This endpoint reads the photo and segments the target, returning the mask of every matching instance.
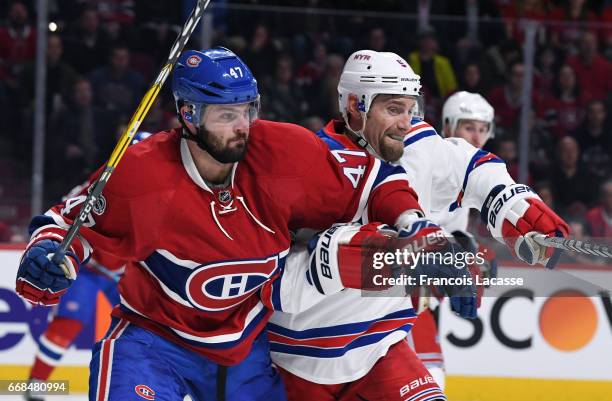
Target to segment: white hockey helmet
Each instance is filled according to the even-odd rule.
[[[349,94],[357,95],[359,111],[364,115],[364,128],[365,126],[365,118],[376,95],[385,94],[413,96],[417,101],[413,114],[415,118],[423,119],[424,115],[423,98],[421,92],[420,76],[416,74],[405,60],[393,52],[378,52],[370,50],[360,50],[352,54],[346,62],[338,84],[339,102],[339,109],[348,127],[348,118],[346,110],[348,106]],[[363,139],[366,144],[362,129],[354,132]]]
[[[442,116],[443,124],[442,131],[446,136],[444,127],[448,125],[450,132],[454,132],[457,127],[460,120],[472,120],[481,121],[489,124],[488,138],[494,137],[494,109],[485,98],[478,94],[465,91],[460,91],[450,96],[443,105]]]

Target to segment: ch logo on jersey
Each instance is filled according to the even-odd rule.
[[[154,390],[153,390],[149,387],[143,384],[142,384],[135,386],[134,390],[138,396],[147,400],[154,400],[156,394]]]
[[[194,271],[187,280],[185,290],[191,304],[200,309],[210,311],[220,311],[236,306],[248,298],[252,293],[256,291],[275,274],[278,268],[278,254],[265,259],[255,260],[251,259],[205,265]]]

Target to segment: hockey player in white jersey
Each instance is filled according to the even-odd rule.
[[[363,50],[352,54],[346,63],[338,87],[340,108],[344,121],[332,121],[317,134],[341,157],[352,149],[365,149],[379,158],[396,162],[406,169],[424,212],[431,216],[459,208],[479,208],[492,235],[508,246],[517,257],[531,264],[554,265],[556,257],[551,250],[541,247],[531,239],[532,234],[567,235],[569,227],[554,212],[544,205],[536,194],[524,185],[516,184],[507,173],[503,162],[493,154],[475,148],[461,138],[442,139],[426,122],[413,120],[416,100],[420,87],[420,77],[413,73],[407,62],[395,54]],[[415,319],[415,313],[409,297],[363,297],[361,291],[346,287],[351,278],[342,275],[342,266],[338,262],[356,237],[367,235],[349,225],[324,232],[310,249],[294,249],[289,256],[283,280],[297,280],[305,274],[313,284],[284,298],[283,312],[275,312],[268,329],[273,361],[281,368],[290,400],[389,400],[430,401],[447,399],[407,344],[406,337]],[[404,222],[404,233],[424,226],[435,227],[416,214]],[[354,220],[361,224],[368,224],[368,215],[361,215]],[[322,263],[323,249],[329,257]],[[352,172],[357,180],[360,173]]]
[[[479,94],[461,91],[450,96],[444,104],[442,111],[442,132],[444,137],[451,138],[462,138],[476,148],[482,148],[488,140],[494,136],[494,108]],[[445,387],[444,359],[439,341],[436,309],[439,305],[440,298],[432,295],[428,288],[424,287],[419,289],[419,304],[422,308],[414,325],[408,336],[408,340],[419,358],[423,362],[442,389]],[[482,274],[488,276],[496,276],[496,267],[495,254],[492,249],[486,249],[479,245],[471,234],[467,231],[470,209],[466,207],[461,207],[451,211],[447,210],[437,211],[429,216],[460,241],[465,248],[473,252],[480,252],[485,256],[486,262],[478,266]]]

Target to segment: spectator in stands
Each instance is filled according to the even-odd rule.
[[[553,92],[552,96],[543,96],[537,101],[538,117],[543,120],[547,129],[558,138],[565,136],[575,130],[579,125],[583,116],[583,105],[580,88],[577,83],[576,75],[572,67],[568,65],[565,65],[560,68],[558,78],[553,88]],[[533,95],[540,96],[539,92]]]
[[[132,26],[135,16],[134,14],[135,0],[97,0],[95,1],[97,8],[98,14],[103,24],[105,30],[113,40],[118,40],[126,32],[122,32]]]
[[[556,206],[563,214],[575,216],[583,215],[587,208],[594,202],[595,198],[594,188],[596,188],[596,184],[580,162],[580,150],[577,142],[573,137],[568,136],[560,139],[557,149],[558,161],[553,172],[553,177],[552,181],[555,189]]]
[[[457,81],[454,71],[448,58],[439,54],[439,47],[435,32],[432,30],[427,30],[419,33],[419,39],[418,50],[409,54],[407,60],[416,74],[420,75],[424,93],[427,100],[426,104],[425,117],[427,121],[434,124],[440,120],[439,115],[444,99],[457,90]]]
[[[515,0],[513,6],[503,8],[502,15],[505,21],[506,33],[507,37],[520,43],[523,43],[525,39],[525,20],[532,20],[542,22],[546,20],[548,9],[546,0]],[[536,39],[542,42],[545,37],[546,29],[545,25],[539,23],[538,30],[538,34]]]
[[[587,226],[589,234],[594,237],[605,238],[610,239],[612,236],[612,179],[609,179],[600,186],[600,203],[595,207],[589,210],[586,215]]]
[[[448,37],[460,48],[487,48],[502,41],[505,37],[505,31],[503,26],[497,21],[501,17],[494,0],[454,0],[449,1],[444,14],[452,15],[464,19],[445,24],[448,26]]]
[[[528,121],[529,135],[530,144],[529,145],[529,170],[535,181],[544,180],[548,180],[551,174],[553,164],[556,162],[554,149],[556,144],[553,136],[548,130],[544,129],[540,119],[538,119],[535,112],[531,111]]]
[[[85,79],[78,79],[74,85],[72,95],[67,107],[53,117],[51,132],[53,132],[54,139],[47,147],[48,155],[46,159],[49,165],[46,171],[46,199],[51,202],[58,199],[72,187],[80,183],[107,159],[115,143],[114,132],[114,126],[117,120],[112,114],[94,105],[92,87],[89,81]],[[69,170],[70,174],[66,174]]]
[[[587,31],[583,33],[580,43],[579,54],[567,58],[566,63],[573,68],[577,76],[579,85],[583,93],[583,100],[588,101],[597,99],[602,100],[612,91],[612,81],[609,76],[612,76],[612,64],[601,56],[598,52],[597,37],[593,32]]]
[[[174,110],[170,111],[164,107],[162,98],[158,96],[153,103],[145,119],[140,126],[140,131],[152,132],[153,133],[168,130],[176,127],[180,127],[180,124],[176,118],[176,111]]]
[[[482,77],[481,68],[479,64],[475,62],[471,62],[466,64],[460,77],[459,90],[463,91],[467,91],[473,93],[478,93],[485,97],[488,93],[487,86]]]
[[[292,57],[285,53],[278,58],[274,77],[266,80],[261,90],[264,100],[262,103],[262,114],[268,119],[279,121],[292,122],[298,121],[304,116],[307,111],[307,105],[304,99],[301,89],[294,80],[293,63]]]
[[[457,81],[452,67],[448,58],[438,54],[439,47],[435,32],[432,30],[427,30],[419,33],[419,41],[418,50],[409,54],[408,61],[416,74],[421,75],[421,83],[427,88],[429,93],[436,98],[443,99],[452,93],[457,90]]]
[[[46,111],[48,115],[58,112],[64,105],[72,90],[74,83],[77,78],[77,74],[74,68],[63,60],[63,43],[61,38],[58,34],[50,33],[47,40],[47,60],[46,83]],[[20,77],[20,94],[21,98],[20,103],[23,107],[31,107],[34,100],[35,92],[35,77],[36,63],[29,63],[25,67],[23,72]]]
[[[604,103],[599,100],[594,100],[588,104],[585,118],[573,135],[582,149],[582,159],[589,173],[597,177],[602,180],[608,177],[612,174],[612,132]]]
[[[326,70],[327,62],[327,50],[326,46],[323,42],[319,42],[314,45],[311,58],[298,69],[296,76],[296,80],[298,84],[302,89],[308,103],[312,105],[318,101],[321,97],[320,90],[321,84]]]
[[[536,67],[534,71],[533,89],[535,93],[542,97],[547,96],[552,96],[558,69],[557,60],[557,56],[554,49],[551,47],[543,47],[538,53]]]
[[[339,118],[340,116],[337,98],[337,86],[344,66],[345,58],[337,54],[331,54],[327,56],[326,68],[319,92],[319,99],[316,103],[312,104],[312,113],[321,117],[326,121],[332,118]]]
[[[509,73],[506,79],[506,84],[493,88],[488,98],[495,110],[495,118],[496,126],[500,129],[501,133],[507,132],[518,126],[518,122],[523,99],[522,100],[523,93],[522,89],[524,73],[524,65],[520,62],[515,62],[509,69]]]
[[[503,137],[498,140],[497,144],[496,153],[505,163],[509,174],[515,181],[519,181],[519,169],[518,160],[517,145],[515,140],[509,137]]]
[[[587,229],[587,224],[582,216],[568,216],[566,220],[570,228],[570,232],[573,239],[582,240],[588,240]],[[600,264],[596,257],[589,256],[576,252],[561,252],[561,263],[572,263],[581,265],[588,264]]]
[[[510,69],[513,65],[522,60],[522,48],[520,44],[513,40],[505,40],[489,48],[486,52],[485,62],[486,62],[485,70],[490,71],[493,80],[504,81],[510,74]]]
[[[380,27],[376,27],[371,29],[369,33],[367,44],[366,48],[376,51],[380,52],[387,51],[393,51],[388,47],[388,43],[386,35],[384,30]]]
[[[269,30],[267,26],[263,24],[260,24],[255,27],[253,34],[251,36],[251,41],[246,50],[240,56],[249,67],[260,82],[270,76],[275,67],[275,61],[278,53],[271,40]]]
[[[104,64],[106,62],[108,53],[110,48],[110,38],[99,25],[99,19],[96,9],[89,7],[85,7],[82,11],[75,27],[67,31],[66,42],[66,59],[80,74],[85,75]]]
[[[535,184],[533,188],[534,190],[540,197],[545,204],[551,208],[555,207],[554,195],[554,191],[552,186],[550,182],[544,181]]]
[[[117,44],[112,48],[108,65],[94,70],[89,77],[93,88],[94,96],[94,103],[105,110],[116,113],[121,116],[128,116],[133,114],[135,108],[144,94],[146,84],[143,77],[137,72],[130,68],[130,50],[125,44]]]
[[[24,3],[20,1],[10,3],[6,26],[0,27],[0,80],[4,82],[11,91],[16,94],[18,91],[18,78],[25,64],[34,59],[36,44],[36,29],[30,25],[28,11]]]
[[[578,50],[580,37],[589,22],[599,22],[597,17],[588,7],[587,0],[564,0],[560,6],[555,8],[550,12],[549,19],[555,21],[560,21],[569,22],[566,24],[555,24],[550,27],[550,41],[552,45],[563,50],[568,55],[575,55]]]

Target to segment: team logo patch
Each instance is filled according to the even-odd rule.
[[[147,400],[154,400],[156,394],[154,390],[153,390],[149,387],[143,384],[142,384],[135,386],[135,391],[138,396]]]
[[[105,197],[101,194],[97,200],[94,204],[92,209],[94,213],[98,215],[102,215],[104,212],[106,208],[106,204],[107,204]]]
[[[201,57],[200,57],[196,55],[193,55],[189,57],[186,62],[189,67],[197,67],[200,63],[202,61]]]
[[[203,265],[190,275],[185,285],[185,291],[191,304],[200,309],[210,311],[220,311],[236,306],[247,299],[275,274],[278,268],[278,256],[274,255],[266,259],[260,260],[243,260]]]

